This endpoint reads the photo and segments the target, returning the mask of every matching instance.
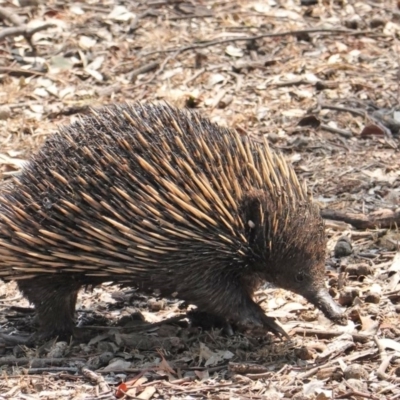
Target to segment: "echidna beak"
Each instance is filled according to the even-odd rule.
[[[322,288],[317,291],[306,296],[307,300],[309,301],[322,311],[326,317],[337,324],[342,325],[347,325],[347,318],[344,314],[343,311],[336,303],[325,288]]]

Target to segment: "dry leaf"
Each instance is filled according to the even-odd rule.
[[[221,74],[211,74],[209,78],[207,84],[207,85],[209,88],[215,85],[224,81],[225,80],[225,76]]]
[[[400,343],[394,340],[386,338],[382,338],[384,339],[379,339],[379,343],[382,347],[386,349],[390,349],[395,350],[395,351],[400,353]]]
[[[380,126],[373,124],[367,124],[360,133],[361,137],[364,137],[374,135],[385,136],[385,132]]]
[[[110,372],[122,370],[127,369],[130,367],[131,363],[122,359],[118,359],[108,365],[101,370],[104,372]]]
[[[230,55],[230,56],[238,58],[243,57],[244,54],[242,49],[239,48],[232,45],[229,45],[225,50],[226,54]]]
[[[82,35],[82,36],[79,37],[79,47],[84,50],[88,50],[92,48],[97,42],[94,38]]]
[[[123,22],[129,21],[136,17],[136,15],[128,10],[125,6],[119,5],[115,7],[107,17],[107,19],[109,19],[117,21],[125,21]]]
[[[136,398],[139,399],[143,400],[147,400],[151,399],[156,392],[156,391],[155,387],[149,386],[147,386],[143,392],[139,394]]]

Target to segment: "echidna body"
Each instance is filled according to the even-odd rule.
[[[325,246],[324,227],[317,208],[307,196],[305,187],[300,185],[292,168],[265,143],[259,143],[238,135],[234,130],[224,129],[193,113],[181,111],[167,105],[108,105],[51,136],[39,152],[33,156],[20,175],[0,195],[0,279],[17,281],[23,293],[35,306],[43,334],[67,336],[73,332],[75,305],[78,291],[83,286],[109,281],[131,285],[147,292],[157,291],[163,296],[174,296],[196,305],[202,310],[241,324],[263,327],[279,334],[284,332],[252,299],[252,294],[259,284],[267,281],[302,295],[318,307],[332,320],[341,323],[343,319],[341,312],[324,287],[324,269]]]

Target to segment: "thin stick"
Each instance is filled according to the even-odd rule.
[[[254,41],[262,38],[291,36],[315,33],[323,33],[330,34],[334,33],[341,34],[345,34],[351,36],[355,36],[377,34],[376,32],[370,30],[358,31],[343,29],[331,29],[317,28],[315,29],[309,29],[289,31],[274,33],[269,33],[252,36],[242,36],[217,40],[211,40],[199,43],[189,45],[178,48],[173,48],[161,50],[156,50],[145,53],[141,56],[147,56],[162,53],[176,53],[175,55],[194,49],[204,48],[216,45],[235,42],[246,41]]]

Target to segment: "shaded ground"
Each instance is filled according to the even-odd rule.
[[[5,0],[0,2],[12,14],[0,15],[0,172],[4,182],[18,172],[24,160],[62,123],[69,123],[93,106],[127,100],[167,101],[178,106],[195,107],[214,121],[257,136],[266,135],[274,147],[284,152],[322,207],[367,215],[373,211],[398,210],[400,198],[400,159],[398,153],[399,124],[395,108],[399,99],[399,49],[400,13],[396,2],[319,1],[316,5],[301,6],[299,1],[162,1],[125,2],[116,0],[73,3],[50,1],[43,4],[25,0],[20,8]],[[147,322],[156,322],[182,314],[180,303],[144,298],[108,285],[82,294],[79,300],[79,322],[97,326],[116,325],[114,330],[98,328],[92,340],[85,345],[49,344],[38,349],[0,347],[0,398],[30,399],[115,398],[128,389],[129,398],[211,398],[216,399],[343,398],[400,399],[398,360],[400,255],[397,229],[356,230],[349,223],[327,220],[329,281],[331,292],[348,310],[350,325],[344,329],[332,325],[301,298],[280,290],[266,289],[257,294],[268,314],[276,316],[291,335],[292,343],[237,335],[227,338],[217,330],[207,332],[178,321],[128,335],[120,326],[138,330],[138,322],[127,316],[140,311]],[[0,321],[3,332],[31,328],[32,312],[17,307],[28,307],[13,283],[0,285]],[[354,254],[347,257],[334,257],[334,247],[342,235],[349,236]],[[36,55],[28,44],[30,30],[50,23],[31,37]],[[27,35],[14,35],[16,28]]]

